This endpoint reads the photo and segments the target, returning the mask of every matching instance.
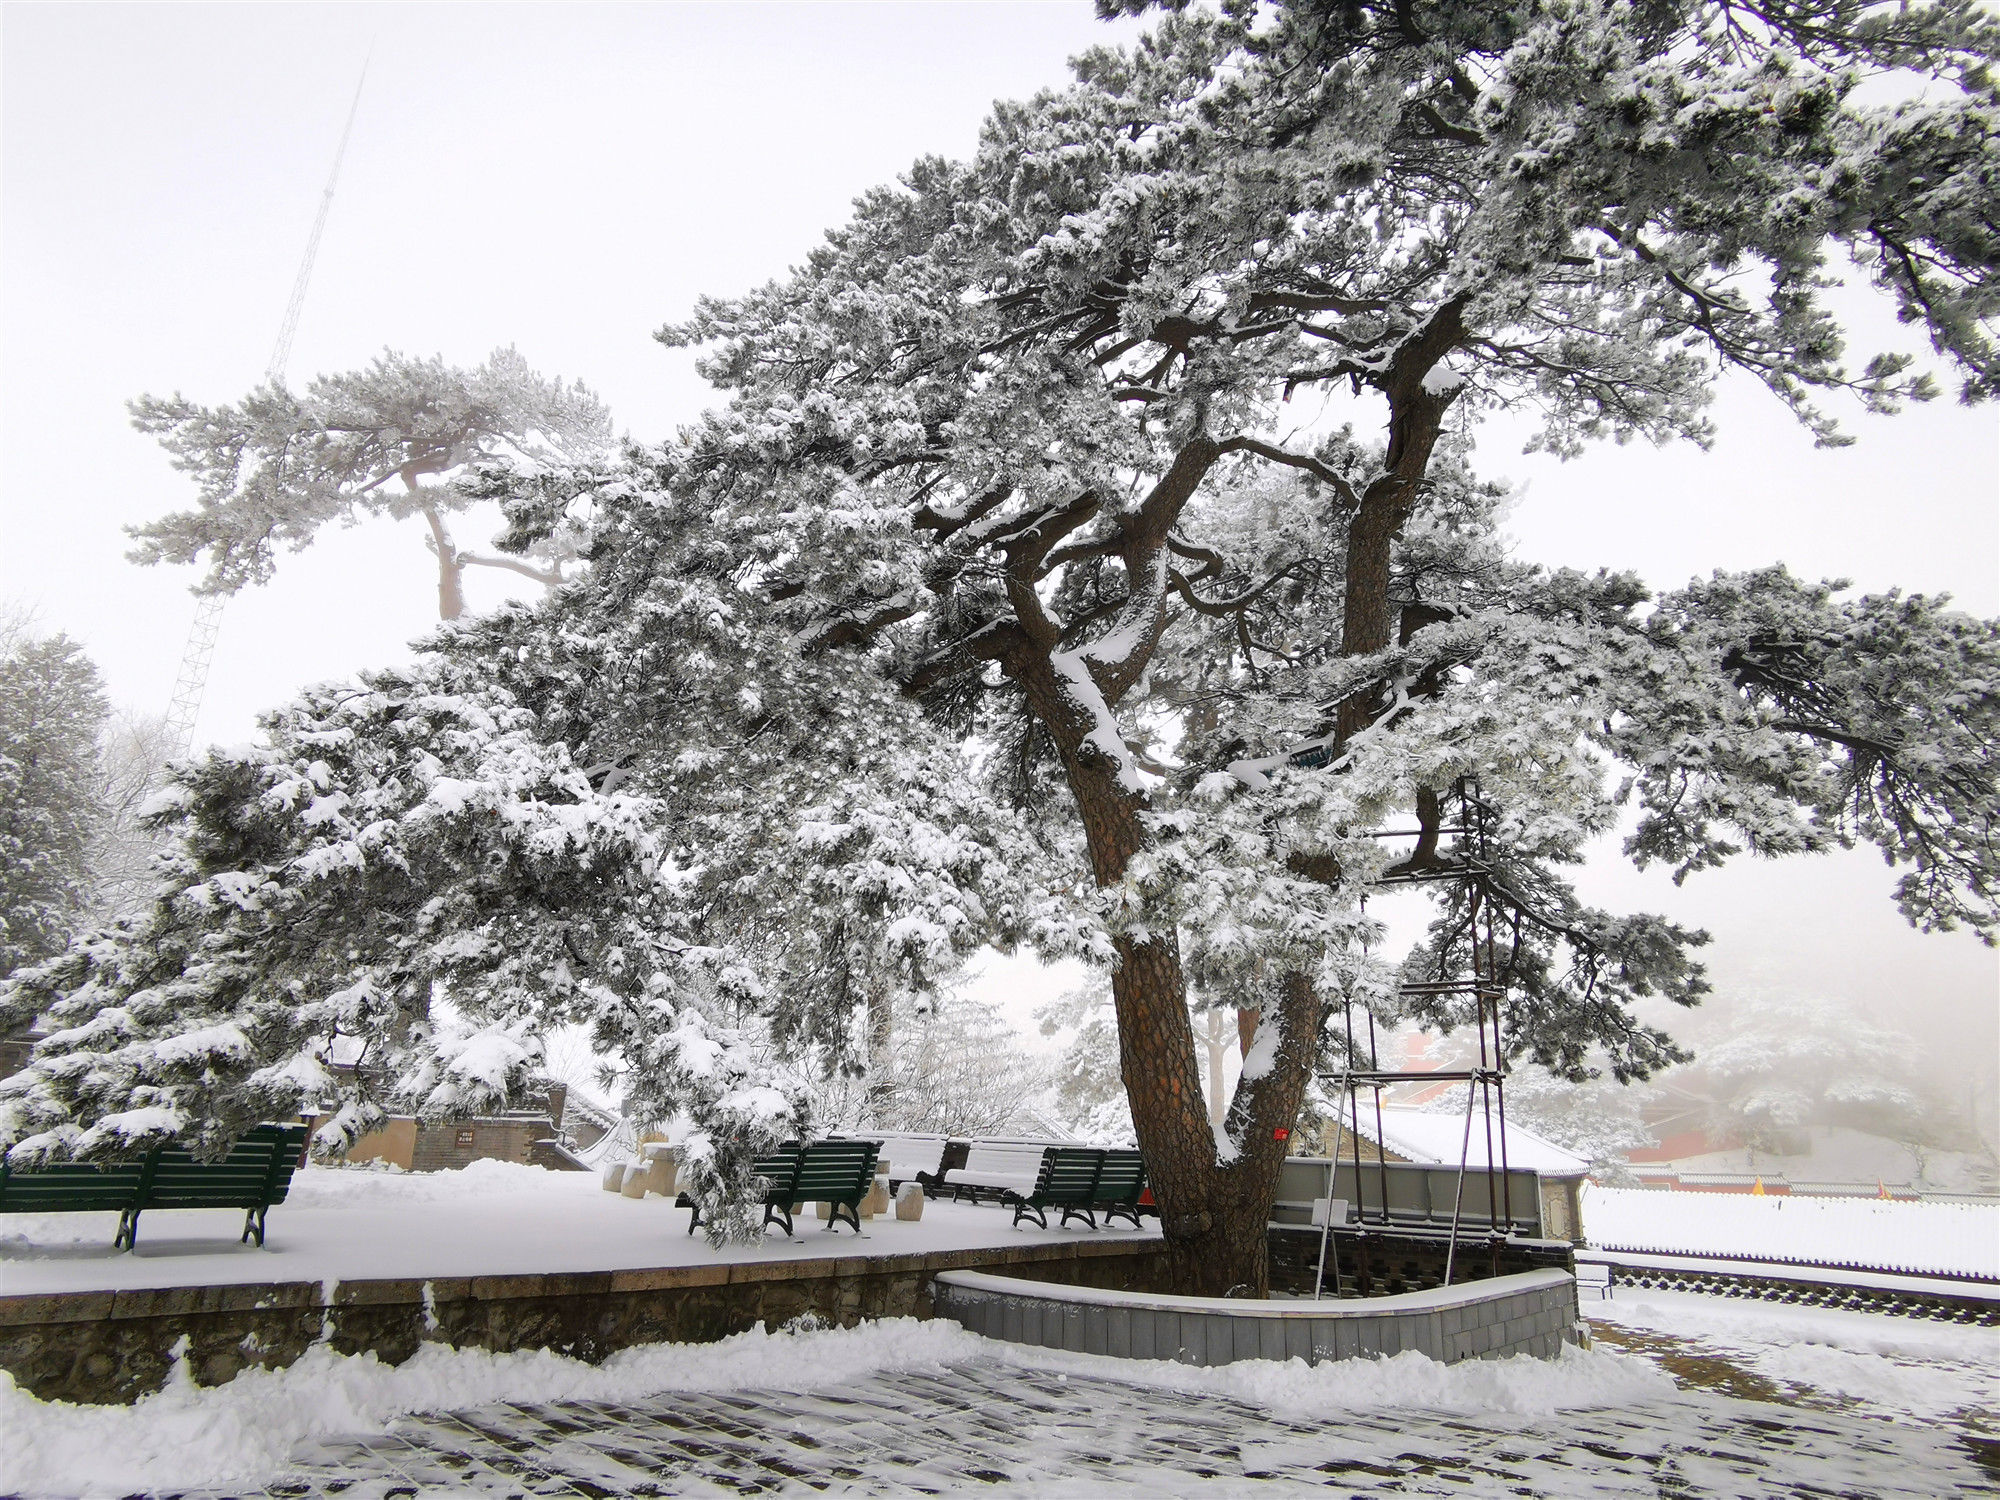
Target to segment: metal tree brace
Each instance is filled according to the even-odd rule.
[[[1488,1249],[1497,1275],[1500,1248],[1506,1237],[1500,1225],[1513,1223],[1503,1092],[1505,1069],[1501,1009],[1505,988],[1498,960],[1492,913],[1500,904],[1491,881],[1491,830],[1495,809],[1480,796],[1477,780],[1461,777],[1452,790],[1457,815],[1454,825],[1431,830],[1387,830],[1374,837],[1390,839],[1451,835],[1458,841],[1448,857],[1385,877],[1377,884],[1389,886],[1441,881],[1460,881],[1466,893],[1471,972],[1461,978],[1403,984],[1402,995],[1470,994],[1474,999],[1479,1064],[1467,1070],[1382,1069],[1374,1013],[1364,1005],[1365,1031],[1357,1034],[1352,995],[1342,1001],[1347,1067],[1319,1075],[1339,1092],[1342,1125],[1352,1152],[1355,1186],[1354,1221],[1365,1234],[1370,1222],[1360,1144],[1360,1092],[1371,1090],[1375,1115],[1381,1229],[1391,1225],[1381,1099],[1383,1088],[1403,1082],[1466,1083],[1468,1090],[1455,1202],[1447,1248],[1443,1285],[1450,1286],[1458,1246],[1475,1101],[1482,1104],[1489,1213]],[[1323,1226],[1315,1297],[1319,1296],[1331,1231],[1330,1212]],[[1356,1069],[1357,1043],[1365,1036],[1367,1067]],[[1332,1199],[1334,1164],[1328,1165],[1328,1198]],[[1501,1204],[1501,1219],[1492,1223],[1491,1207]],[[1499,1125],[1496,1155],[1495,1116]]]

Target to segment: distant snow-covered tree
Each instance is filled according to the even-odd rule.
[[[1627,1162],[1630,1152],[1657,1144],[1642,1118],[1643,1088],[1623,1086],[1604,1074],[1578,1083],[1528,1062],[1511,1071],[1504,1084],[1506,1119],[1588,1160],[1596,1180],[1611,1185],[1636,1185]],[[1462,1093],[1457,1108],[1463,1108]]]
[[[1022,1038],[995,1006],[947,984],[933,994],[902,993],[897,997],[887,1053],[868,1056],[866,1069],[857,1067],[838,1080],[848,1086],[821,1111],[822,1123],[962,1136],[1003,1134],[1046,1086],[1046,1068],[1025,1049]]]
[[[1101,986],[1086,986],[1069,992],[1037,1009],[1037,1019],[1044,1036],[1055,1036],[1067,1030],[1074,1033],[1053,1064],[1053,1109],[1058,1119],[1081,1139],[1097,1145],[1127,1147],[1136,1144],[1130,1108],[1120,1070],[1117,1023]]]
[[[168,763],[182,748],[168,732],[165,716],[126,709],[113,710],[102,727],[98,751],[99,824],[88,859],[92,887],[91,908],[93,920],[106,921],[145,903],[159,877],[157,861],[168,845],[159,830],[147,826],[139,814],[162,779]]]
[[[1816,995],[1790,993],[1739,997],[1717,1028],[1697,1040],[1695,1061],[1669,1076],[1678,1089],[1709,1101],[1711,1127],[1719,1134],[1739,1135],[1760,1149],[1780,1151],[1782,1138],[1813,1126],[1842,1125],[1912,1142],[1921,1138],[1925,1103],[1919,1081],[1919,1048],[1910,1035],[1871,1021],[1851,1004]]]
[[[109,713],[96,668],[79,644],[62,635],[38,636],[26,620],[11,615],[0,621],[0,977],[61,950],[92,904],[94,889],[91,860],[104,821],[99,781],[98,739]]]
[[[198,506],[132,529],[138,562],[207,563],[200,592],[225,595],[271,579],[278,549],[301,550],[330,523],[352,524],[365,516],[422,517],[437,564],[440,618],[457,619],[464,611],[462,576],[467,567],[503,568],[548,585],[559,581],[571,548],[561,532],[551,530],[529,556],[482,553],[461,548],[451,537],[448,518],[472,500],[443,479],[477,458],[510,454],[525,459],[583,460],[608,449],[612,438],[609,413],[590,390],[537,375],[514,349],[507,347],[471,371],[387,351],[365,370],[318,377],[299,395],[278,381],[262,386],[236,405],[205,407],[181,397],[142,397],[131,404],[135,427],[155,437],[200,487]]]

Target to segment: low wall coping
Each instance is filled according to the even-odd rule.
[[[773,1281],[832,1279],[931,1272],[982,1264],[1026,1265],[1046,1261],[1088,1260],[1159,1249],[1158,1234],[927,1251],[901,1251],[883,1255],[809,1256],[649,1268],[424,1278],[367,1278],[30,1293],[0,1296],[0,1327],[121,1318],[173,1316],[223,1312],[387,1306],[467,1299],[486,1301],[555,1296],[600,1295]]]
[[[1062,1302],[1164,1311],[1201,1311],[1284,1318],[1366,1318],[1467,1306],[1508,1296],[1573,1284],[1573,1277],[1566,1271],[1550,1268],[1469,1282],[1456,1286],[1361,1299],[1241,1299],[1141,1293],[1082,1287],[975,1271],[955,1270],[940,1272],[935,1281],[956,1288]]]

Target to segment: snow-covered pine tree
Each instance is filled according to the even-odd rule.
[[[179,761],[146,814],[177,832],[161,900],[109,928],[85,935],[52,962],[20,972],[0,995],[0,1028],[46,1014],[53,1033],[0,1097],[0,1128],[19,1155],[107,1155],[168,1137],[217,1147],[254,1123],[319,1102],[330,1107],[329,1133],[349,1139],[379,1121],[385,1097],[435,1116],[493,1105],[533,1060],[532,1031],[548,1009],[576,1003],[575,954],[615,952],[644,907],[648,833],[631,799],[598,797],[561,749],[534,740],[530,717],[493,690],[456,691],[433,670],[319,687],[264,720],[264,742]],[[648,1004],[650,941],[627,964],[601,956],[588,983],[629,1006]],[[344,1081],[332,1069],[356,1050],[360,1067]]]
[[[856,1013],[872,994],[932,988],[981,945],[1025,936],[1062,947],[1064,913],[1047,915],[1033,880],[1047,860],[980,792],[968,761],[866,667],[843,654],[800,655],[788,630],[751,606],[734,553],[624,469],[536,472],[612,534],[620,498],[648,497],[645,546],[620,555],[652,580],[643,598],[574,585],[542,609],[515,607],[440,632],[413,669],[312,690],[263,720],[263,743],[182,763],[152,809],[179,849],[159,902],[0,990],[0,1026],[46,1013],[55,1030],[26,1071],[0,1090],[0,1139],[21,1158],[118,1155],[168,1135],[218,1146],[252,1122],[319,1104],[322,1146],[337,1150],[394,1108],[440,1119],[492,1106],[526,1079],[547,1030],[580,1024],[616,1074],[632,1118],[677,1122],[690,1180],[716,1238],[756,1233],[746,1175],[757,1150],[801,1126],[801,1064],[856,1065]]]
[[[662,459],[665,486],[702,499],[807,650],[863,652],[940,723],[997,743],[1025,803],[1081,836],[1112,947],[1124,1076],[1182,1287],[1264,1286],[1264,1210],[1316,1050],[1325,993],[1364,927],[1353,900],[1388,859],[1365,835],[1397,815],[1437,827],[1437,794],[1472,772],[1503,810],[1503,879],[1522,915],[1509,1034],[1539,1062],[1576,1073],[1600,1045],[1618,1077],[1641,1076],[1676,1053],[1625,1006],[1648,992],[1691,1001],[1703,984],[1672,924],[1583,910],[1554,871],[1616,817],[1604,770],[1622,762],[1646,814],[1632,853],[1694,869],[1744,847],[1777,854],[1869,837],[1912,866],[1904,904],[1920,921],[1992,923],[1994,630],[1922,599],[1845,600],[1771,570],[1652,599],[1634,579],[1542,575],[1500,560],[1446,417],[1502,403],[1539,406],[1545,447],[1575,455],[1598,437],[1702,440],[1717,366],[1752,372],[1826,442],[1839,438],[1813,399],[1845,391],[1882,410],[1929,388],[1894,354],[1849,369],[1826,297],[1828,255],[1847,252],[1964,373],[1968,400],[1992,391],[1991,22],[1967,3],[1912,7],[1886,19],[1843,3],[1752,19],[1724,7],[1301,5],[1173,13],[1137,52],[1084,57],[1076,87],[997,110],[971,163],[919,162],[899,188],[876,193],[791,277],[666,330],[732,398]],[[1204,1118],[1186,1002],[1190,962],[1261,1006],[1262,1024],[1219,1142]],[[1206,630],[1217,700],[1161,705],[1151,670],[1182,633]],[[1286,402],[1300,391],[1341,401],[1374,432],[1298,434]],[[1854,91],[1868,69],[1927,78],[1921,103],[1870,107]],[[1445,910],[1431,957],[1449,964],[1459,926]]]
[[[93,900],[91,856],[102,821],[97,740],[109,713],[95,666],[77,643],[62,635],[37,636],[21,618],[0,617],[0,978],[61,950]]]
[[[449,483],[423,482],[448,476],[474,459],[503,453],[575,462],[605,451],[612,441],[610,414],[586,387],[540,376],[510,346],[471,371],[387,351],[364,370],[318,377],[299,395],[275,380],[233,405],[206,407],[181,397],[141,397],[130,404],[136,428],[159,439],[178,467],[200,485],[199,505],[133,529],[133,561],[207,564],[200,592],[225,595],[271,579],[278,549],[301,550],[327,525],[376,515],[423,518],[438,567],[439,618],[456,620],[464,611],[462,576],[467,567],[503,568],[547,585],[559,581],[571,549],[561,533],[550,532],[530,555],[498,555],[463,549],[451,537],[449,518],[470,501]]]

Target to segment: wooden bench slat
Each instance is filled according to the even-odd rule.
[[[1137,1150],[1110,1150],[1105,1153],[1105,1159],[1093,1197],[1093,1208],[1104,1214],[1107,1225],[1120,1216],[1129,1219],[1135,1228],[1141,1226],[1139,1201],[1147,1186],[1143,1157]]]

